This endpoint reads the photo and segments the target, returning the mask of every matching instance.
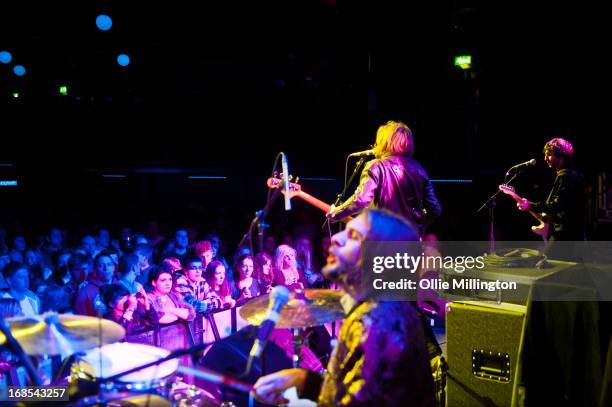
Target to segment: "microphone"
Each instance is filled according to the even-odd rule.
[[[289,181],[289,173],[287,159],[285,154],[281,152],[282,158],[283,183],[284,190],[285,206],[285,210],[289,211],[291,208],[290,186]]]
[[[374,150],[372,149],[370,149],[368,150],[356,152],[349,154],[349,158],[351,156],[357,157],[368,156],[374,155]]]
[[[532,166],[536,164],[536,160],[534,159],[532,159],[525,162],[515,165],[509,169],[507,173],[506,172],[506,176],[510,174],[512,171],[528,166]]]
[[[290,299],[290,292],[288,288],[284,286],[275,286],[269,294],[269,303],[265,319],[260,326],[257,338],[254,343],[249,355],[250,358],[259,358],[268,339],[280,315],[280,311]]]

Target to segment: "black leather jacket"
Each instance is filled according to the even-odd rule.
[[[338,207],[332,217],[333,222],[355,214],[368,206],[387,209],[405,218],[416,226],[422,232],[425,227],[441,214],[441,207],[434,192],[433,187],[426,172],[419,163],[409,158],[400,156],[392,156],[385,158],[372,160],[366,164],[362,172],[359,185],[353,196]]]

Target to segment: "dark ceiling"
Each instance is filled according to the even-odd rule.
[[[553,177],[541,162],[541,147],[550,137],[566,137],[574,143],[579,165],[590,174],[610,169],[610,138],[603,123],[607,116],[606,65],[601,62],[608,53],[605,14],[586,3],[534,2],[489,2],[473,0],[414,1],[280,0],[261,2],[167,2],[121,1],[37,2],[25,0],[0,4],[0,49],[13,53],[12,64],[0,64],[1,179],[18,177],[25,189],[3,194],[6,221],[22,218],[37,226],[60,219],[78,226],[85,217],[93,222],[134,221],[139,217],[167,215],[167,219],[215,219],[210,212],[236,206],[238,232],[265,197],[264,181],[279,150],[287,153],[292,174],[336,180],[332,182],[305,182],[305,188],[330,202],[341,189],[346,153],[366,149],[373,142],[377,126],[390,119],[406,121],[415,132],[416,156],[433,178],[472,179],[474,184],[435,184],[446,213],[440,227],[456,238],[471,230],[478,238],[487,237],[485,214],[474,220],[475,209],[492,193],[510,165],[536,157],[540,164],[525,174],[523,191],[540,198]],[[511,202],[503,202],[499,217],[523,230],[529,219],[516,223]],[[171,174],[226,175],[231,182],[191,181]],[[472,54],[473,69],[466,73],[453,66],[453,55]],[[113,17],[113,28],[106,33],[96,29],[95,17],[103,12]],[[136,177],[114,180],[99,175],[140,171]],[[125,69],[115,63],[118,53],[128,53],[132,63]],[[10,69],[18,62],[27,68],[25,77],[16,77]],[[58,95],[57,88],[67,83],[69,96]],[[168,168],[169,174],[150,175]]]
[[[605,75],[596,71],[599,42],[587,10],[550,2],[489,4],[477,1],[407,2],[306,0],[257,2],[175,2],[115,1],[59,2],[3,2],[0,13],[0,48],[12,51],[15,63],[22,63],[28,71],[25,77],[15,78],[8,65],[0,65],[0,89],[7,125],[0,159],[21,163],[22,168],[58,165],[73,168],[118,168],[142,165],[268,170],[277,152],[285,150],[294,166],[311,175],[340,176],[346,152],[364,149],[372,143],[377,125],[391,118],[406,121],[415,131],[418,158],[432,171],[444,173],[489,172],[538,155],[545,140],[557,134],[574,140],[585,164],[596,169],[603,158],[602,149],[594,146],[594,121],[604,113],[592,97]],[[452,66],[452,56],[467,52],[474,56],[473,78]],[[113,29],[105,33],[95,28],[95,17],[103,12],[113,17]],[[114,60],[121,51],[129,55],[132,63],[124,69]],[[69,84],[69,96],[57,95],[59,84]],[[20,91],[20,99],[11,98],[14,91]]]

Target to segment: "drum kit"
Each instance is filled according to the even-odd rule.
[[[341,306],[340,299],[344,293],[340,291],[325,289],[292,290],[290,299],[283,308],[275,325],[276,328],[289,328],[293,334],[292,340],[293,346],[293,368],[301,367],[302,362],[302,347],[304,343],[304,329],[310,328],[343,319],[345,315]],[[267,314],[267,299],[262,296],[250,301],[241,308],[240,313],[243,318],[253,325],[260,325]]]
[[[17,342],[23,359],[30,359],[24,356],[60,356],[66,360],[53,379],[47,380],[47,386],[68,386],[71,404],[77,407],[99,405],[128,406],[140,405],[157,406],[231,406],[231,403],[223,403],[203,389],[184,383],[178,373],[189,370],[200,378],[241,391],[249,391],[251,385],[201,367],[190,369],[179,367],[178,356],[197,352],[203,349],[204,344],[196,345],[192,348],[174,352],[145,344],[122,342],[126,333],[122,326],[110,320],[79,315],[49,313],[35,316],[7,318],[2,325],[4,333],[0,333],[0,346]],[[311,327],[342,319],[344,315],[339,301],[341,293],[333,290],[313,289],[292,292],[290,300],[281,311],[276,327],[294,329],[294,340],[300,329]],[[260,325],[267,311],[269,297],[265,295],[252,300],[240,309],[241,316],[254,325]],[[33,383],[41,382],[39,376],[36,381],[32,378]],[[301,354],[295,341],[297,354]]]

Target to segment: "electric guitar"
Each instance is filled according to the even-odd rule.
[[[544,213],[539,213],[532,211],[528,211],[534,218],[540,222],[538,225],[530,227],[534,234],[538,234],[544,241],[548,240],[550,226],[548,216]],[[518,203],[523,199],[515,191],[513,187],[505,184],[501,184],[503,185],[499,185],[499,190],[505,194],[511,197]]]
[[[298,184],[299,179],[296,179],[296,182],[289,182],[289,195],[290,199],[297,197],[305,201],[326,213],[328,213],[332,206],[325,202],[318,199],[302,190],[301,185]],[[282,187],[283,180],[275,176],[267,179],[267,185],[270,189],[274,189],[281,188],[283,195],[286,191]],[[346,223],[352,219],[352,217],[347,217],[341,220],[342,222]]]

